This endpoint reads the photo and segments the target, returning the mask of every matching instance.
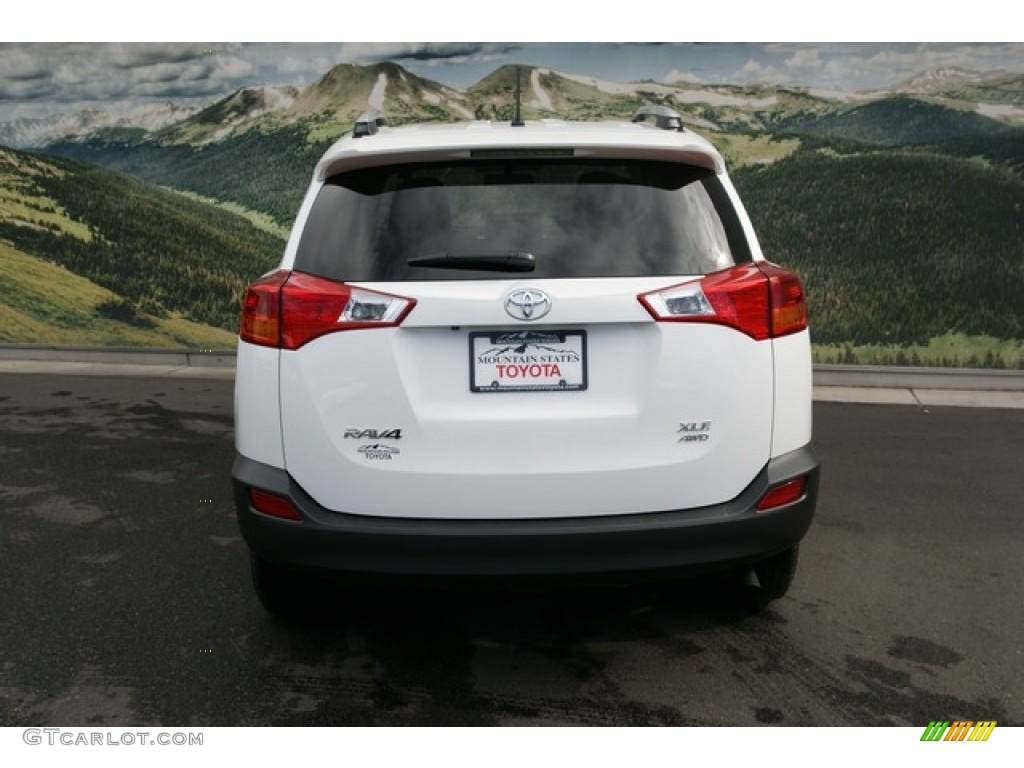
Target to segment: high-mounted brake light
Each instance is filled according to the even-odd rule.
[[[802,286],[796,275],[773,264],[761,262],[736,266],[693,281],[639,295],[638,299],[658,322],[699,322],[725,325],[736,329],[757,340],[776,338],[804,330],[807,326],[806,303]]]
[[[401,323],[415,304],[415,300],[368,290],[298,272],[281,271],[255,282],[248,290],[243,305],[241,339],[251,343],[294,350],[314,339],[329,333],[366,328],[394,327]]]

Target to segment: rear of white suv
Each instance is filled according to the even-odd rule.
[[[538,122],[523,126],[480,123],[383,128],[371,119],[328,151],[318,165],[278,270],[251,285],[245,299],[237,368],[235,494],[241,529],[251,549],[256,589],[268,610],[287,614],[304,600],[302,574],[310,571],[417,576],[540,577],[609,575],[620,580],[753,566],[767,600],[784,594],[794,574],[797,546],[813,516],[819,467],[811,446],[811,362],[803,289],[795,275],[766,261],[717,151],[693,133],[633,123]]]

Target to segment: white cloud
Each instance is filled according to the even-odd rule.
[[[320,56],[309,58],[301,58],[294,56],[287,56],[276,63],[276,70],[282,73],[294,74],[323,73],[329,70],[333,64],[331,60],[324,56]]]
[[[251,81],[259,73],[254,63],[243,55],[241,46],[233,44],[193,43],[156,44],[122,43],[107,44],[74,43],[70,44],[18,44],[0,45],[0,121],[12,114],[44,114],[67,109],[69,105],[98,100],[192,99],[225,94]],[[41,102],[28,110],[15,103],[24,100]]]
[[[0,49],[0,70],[3,74],[3,79],[9,81],[22,81],[38,79],[43,79],[49,76],[49,68],[43,59],[29,50],[14,46]]]
[[[253,63],[237,56],[220,56],[215,59],[215,64],[216,68],[213,73],[213,77],[224,78],[230,80],[235,80],[249,77],[256,74],[256,68]]]
[[[745,84],[752,83],[788,83],[792,80],[790,75],[782,72],[772,65],[766,65],[754,59],[749,59],[730,79],[736,82]]]
[[[51,74],[54,84],[62,87],[77,86],[90,83],[94,81],[92,67],[89,68],[72,64],[61,64]]]
[[[819,68],[822,64],[818,49],[816,48],[800,48],[794,52],[792,56],[786,60],[785,65],[788,69],[794,70],[811,69]]]

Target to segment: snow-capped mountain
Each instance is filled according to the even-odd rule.
[[[138,129],[135,136],[123,135],[115,139],[198,146],[219,142],[257,128],[265,132],[298,124],[311,143],[341,136],[359,113],[371,109],[381,110],[394,123],[437,120],[508,119],[518,76],[525,117],[556,117],[585,120],[628,117],[641,102],[663,103],[680,111],[691,126],[714,131],[770,130],[795,116],[824,115],[892,97],[923,98],[961,110],[974,111],[1012,125],[1024,122],[1024,78],[1002,72],[978,73],[956,68],[943,68],[925,72],[884,90],[851,94],[783,86],[710,84],[690,82],[616,82],[534,66],[503,66],[467,88],[459,89],[415,75],[397,64],[388,62],[367,66],[340,64],[304,87],[280,86],[248,86],[200,107],[164,103],[143,105],[121,114],[94,108],[43,119],[0,123],[0,144],[22,148],[43,147],[68,139],[77,141],[90,138],[106,128]]]
[[[266,131],[288,124],[303,123],[306,130],[320,138],[331,138],[348,129],[357,115],[368,110],[379,110],[398,120],[464,120],[473,118],[473,113],[466,107],[464,94],[456,89],[415,75],[396,64],[382,63],[370,66],[336,65],[316,81],[302,88],[268,87],[248,87],[235,92],[188,118],[168,127],[155,138],[161,143],[203,145],[245,132],[257,126]]]
[[[923,94],[944,92],[954,88],[959,88],[992,79],[994,73],[978,73],[954,67],[947,67],[927,71],[911,77],[893,86],[890,90],[897,93],[918,93]]]
[[[141,104],[121,114],[94,108],[59,114],[44,118],[26,118],[0,124],[0,145],[21,148],[41,147],[58,140],[84,135],[106,128],[134,128],[149,132],[186,119],[198,111],[198,107],[187,107],[165,102]]]

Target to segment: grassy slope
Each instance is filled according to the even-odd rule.
[[[213,206],[241,217],[250,222],[253,226],[278,238],[283,241],[287,239],[289,234],[289,229],[276,222],[272,217],[259,211],[253,210],[232,201],[226,201],[204,196],[185,190],[181,190],[170,187],[163,187],[163,189],[176,193],[196,202]]]
[[[7,243],[0,241],[0,292],[4,298],[0,305],[0,342],[90,346],[132,346],[147,347],[232,348],[237,340],[234,333],[192,322],[178,316],[158,317],[140,313],[135,324],[116,320],[102,315],[98,308],[106,303],[118,301],[117,295],[59,266],[22,252]]]
[[[271,233],[261,232],[242,217],[216,206],[197,202],[97,167],[0,148],[0,342],[96,345],[234,347],[241,290],[246,282],[267,269],[280,252],[280,233],[261,221]]]
[[[813,344],[815,363],[836,364],[891,365],[1013,369],[1024,370],[1024,341],[1017,339],[999,339],[989,336],[974,336],[952,332],[930,338],[925,343],[905,344]]]
[[[749,165],[763,165],[778,161],[794,153],[800,147],[800,140],[791,138],[781,139],[768,134],[717,133],[706,136],[722,154],[730,170]]]
[[[12,224],[39,232],[53,232],[85,242],[91,242],[93,238],[87,225],[71,218],[65,208],[41,189],[38,182],[41,177],[51,176],[61,183],[67,176],[62,169],[50,162],[36,157],[0,148],[0,222]]]
[[[120,307],[108,307],[110,316],[131,321],[134,309],[156,316],[176,314],[202,324],[233,331],[245,284],[271,267],[279,257],[283,244],[282,238],[253,226],[251,222],[216,205],[198,202],[108,170],[71,161],[0,149],[0,170],[6,197],[0,199],[0,238],[21,252],[58,264],[125,299]]]

